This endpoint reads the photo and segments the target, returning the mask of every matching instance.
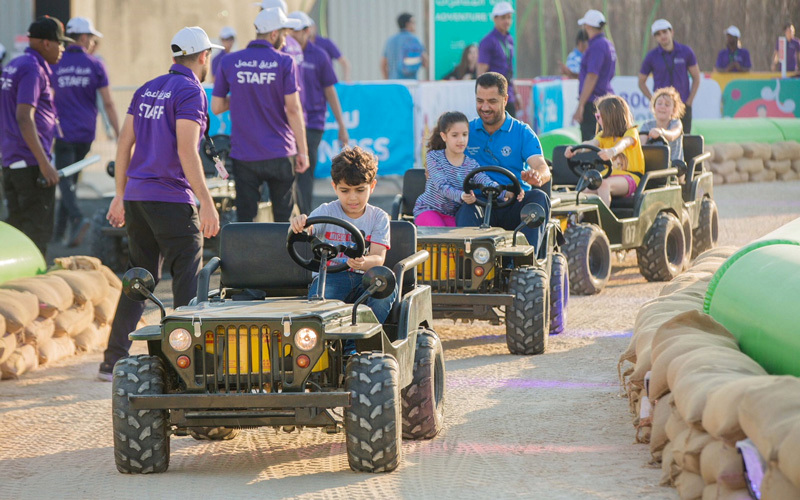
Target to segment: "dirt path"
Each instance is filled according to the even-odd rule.
[[[161,498],[165,497],[288,498],[601,498],[606,499],[677,498],[675,490],[657,486],[660,470],[647,467],[648,446],[633,444],[633,432],[626,399],[620,398],[616,375],[616,358],[627,345],[638,306],[656,296],[662,285],[646,283],[638,273],[633,253],[615,268],[611,285],[598,297],[571,297],[567,333],[551,338],[548,353],[538,357],[518,357],[507,354],[503,328],[479,323],[464,325],[442,320],[435,325],[444,342],[448,379],[445,429],[434,441],[404,443],[405,462],[396,472],[384,475],[355,474],[348,469],[343,435],[330,436],[313,429],[289,435],[269,429],[244,430],[238,439],[220,443],[200,442],[187,437],[173,438],[170,470],[165,474],[138,477],[119,474],[114,467],[110,411],[110,385],[94,380],[100,355],[77,356],[26,376],[20,381],[0,381],[0,498]],[[799,182],[718,187],[716,193],[721,215],[721,244],[741,245],[800,216]]]

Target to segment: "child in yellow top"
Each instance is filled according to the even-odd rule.
[[[610,204],[612,196],[625,197],[633,195],[644,172],[644,157],[638,133],[629,108],[625,100],[618,96],[609,95],[602,98],[596,103],[598,132],[595,138],[584,143],[600,147],[599,157],[604,160],[612,160],[612,171],[610,177],[604,179],[601,186],[596,192],[606,204]],[[565,150],[565,158],[571,158],[576,154],[571,147]],[[576,151],[580,147],[575,145]]]

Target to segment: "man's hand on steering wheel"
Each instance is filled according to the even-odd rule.
[[[462,189],[466,192],[470,192],[475,189],[480,189],[484,195],[488,193],[492,193],[492,206],[500,208],[513,204],[514,197],[524,194],[519,181],[515,175],[507,169],[497,166],[482,166],[471,171],[464,180]],[[509,180],[511,184],[483,185],[473,181],[478,174],[486,172],[493,172],[501,174]],[[486,206],[487,200],[482,198],[477,198],[475,202],[478,206]],[[511,197],[506,196],[500,199],[500,195],[504,189],[507,193],[511,193]]]

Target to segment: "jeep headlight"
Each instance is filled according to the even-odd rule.
[[[177,352],[181,352],[185,351],[190,348],[192,344],[192,340],[191,335],[188,330],[181,328],[177,328],[170,333],[169,338],[169,343],[172,348]]]
[[[307,351],[313,349],[316,345],[318,340],[318,336],[317,332],[310,328],[305,327],[298,330],[295,335],[295,344],[299,349]]]
[[[487,263],[491,257],[491,253],[489,249],[485,247],[479,247],[474,250],[472,256],[473,260],[479,265],[483,265]]]

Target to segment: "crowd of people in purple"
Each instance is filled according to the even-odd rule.
[[[200,27],[183,28],[172,38],[170,50],[174,63],[167,73],[143,84],[134,94],[120,125],[109,89],[108,76],[102,62],[91,54],[100,34],[88,19],[75,17],[66,25],[47,15],[29,25],[30,46],[3,69],[0,78],[0,152],[9,223],[27,234],[44,255],[53,236],[77,243],[88,226],[75,201],[75,178],[59,178],[58,170],[85,157],[94,141],[99,99],[117,138],[115,193],[106,217],[113,227],[126,227],[131,266],[144,267],[159,280],[163,268],[171,274],[175,308],[189,303],[195,292],[202,259],[203,237],[214,237],[220,229],[219,217],[206,184],[198,148],[208,125],[209,113],[231,112],[231,156],[235,170],[237,219],[243,223],[255,219],[262,185],[267,184],[275,221],[290,221],[293,231],[311,231],[340,242],[348,238],[328,226],[307,227],[307,214],[336,216],[363,230],[369,248],[363,257],[338,256],[353,271],[328,282],[326,297],[351,300],[361,283],[359,274],[383,263],[390,240],[388,214],[367,202],[377,182],[378,160],[363,149],[346,147],[332,159],[332,185],[338,200],[312,207],[314,171],[328,107],[338,124],[338,141],[344,146],[350,141],[335,87],[334,61],[349,80],[350,64],[333,43],[317,34],[313,20],[302,11],[288,13],[284,0],[263,0],[254,21],[256,36],[244,49],[233,51],[236,32],[228,27],[220,32],[221,45],[214,44]],[[428,182],[413,211],[418,226],[478,226],[483,218],[474,193],[462,190],[463,179],[479,166],[500,165],[516,177],[523,188],[517,196],[505,190],[499,195],[507,204],[492,212],[491,225],[514,230],[524,204],[541,204],[549,218],[550,199],[541,188],[551,180],[539,139],[528,124],[514,118],[518,100],[513,84],[514,40],[510,33],[514,12],[510,2],[496,2],[491,13],[495,28],[476,46],[469,46],[448,78],[475,80],[476,119],[470,120],[460,112],[443,113],[429,140],[426,161]],[[617,53],[604,32],[607,23],[601,11],[589,10],[579,21],[578,47],[564,66],[564,72],[579,79],[579,102],[574,117],[586,142],[600,147],[600,157],[613,163],[612,172],[597,191],[599,197],[631,196],[645,170],[641,143],[661,137],[672,146],[673,158],[681,158],[680,137],[691,130],[691,105],[699,86],[699,69],[692,49],[674,41],[672,24],[661,18],[650,27],[658,46],[647,54],[640,69],[640,87],[651,103],[655,118],[637,128],[625,100],[612,94]],[[414,78],[429,62],[423,45],[414,34],[415,19],[406,13],[397,19],[400,32],[387,41],[380,64],[384,78]],[[98,376],[109,381],[114,364],[129,353],[129,337],[145,307],[122,294]],[[740,45],[740,31],[733,25],[726,30],[727,46],[717,58],[720,71],[747,71],[750,67],[750,56]],[[795,69],[800,50],[792,26],[786,26],[787,52]],[[539,247],[545,226],[521,229],[531,244]],[[486,186],[508,182],[501,174],[489,172],[476,178]],[[210,75],[215,80],[210,107],[202,83]],[[391,298],[370,304],[381,319]],[[61,198],[57,221],[55,215],[55,184],[60,184]],[[653,90],[645,85],[652,73]]]

